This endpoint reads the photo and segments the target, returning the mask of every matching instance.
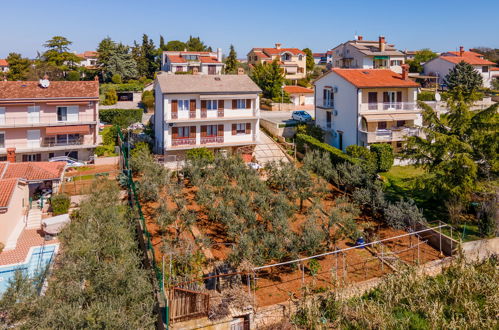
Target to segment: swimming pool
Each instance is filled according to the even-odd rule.
[[[14,278],[15,272],[18,270],[25,272],[31,277],[40,272],[43,272],[49,263],[53,260],[58,248],[58,244],[52,244],[50,245],[31,247],[25,262],[23,263],[0,266],[0,297],[6,291],[9,286],[9,281]]]

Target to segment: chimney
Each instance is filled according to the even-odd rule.
[[[459,51],[459,56],[461,56],[461,58],[464,54],[464,47],[462,46],[460,46]]]
[[[199,73],[199,69],[197,67],[193,67],[192,72],[193,75],[198,75]]]
[[[240,75],[244,75],[245,73],[244,69],[241,67],[240,66],[237,70],[237,74]]]
[[[97,81],[98,83],[99,79],[98,75],[95,75],[94,80],[95,81]]]
[[[385,37],[383,36],[379,36],[379,48],[380,52],[384,52],[386,48],[386,44]]]
[[[281,47],[281,43],[276,43],[275,46],[276,49],[280,49]]]
[[[218,62],[222,62],[223,58],[222,57],[222,50],[221,48],[217,48],[217,58]]]
[[[363,36],[359,35],[357,38],[358,41],[362,41],[363,40]]]
[[[409,80],[409,65],[407,64],[403,64],[402,66],[401,64],[402,72],[402,79],[405,80]]]
[[[13,163],[17,162],[16,161],[16,148],[7,148],[7,161]]]

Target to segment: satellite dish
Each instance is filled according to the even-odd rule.
[[[438,102],[442,101],[441,100],[441,96],[437,91],[435,94],[435,100]]]
[[[41,79],[39,82],[41,86],[41,87],[46,88],[48,88],[50,85],[50,81],[47,79]]]

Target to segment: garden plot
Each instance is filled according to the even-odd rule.
[[[115,179],[119,172],[119,171],[116,165],[85,165],[85,166],[74,168],[68,168],[64,176],[64,181],[61,186],[61,192],[70,196],[89,194],[95,179],[99,177],[105,177],[109,179]]]
[[[366,248],[355,248],[355,239],[367,232],[378,240],[407,233],[401,230],[394,230],[374,219],[363,209],[352,202],[350,195],[303,168],[297,168],[291,164],[272,165],[265,170],[265,179],[236,158],[217,157],[213,163],[191,162],[180,177],[173,176],[162,167],[155,167],[144,163],[135,165],[142,174],[137,179],[144,212],[158,262],[165,271],[165,284],[170,287],[182,287],[184,283],[194,283],[198,291],[211,292],[203,286],[203,277],[220,274],[230,283],[230,273],[238,273],[241,292],[252,292],[255,305],[265,306],[300,297],[305,287],[318,292],[370,279],[394,272],[397,268],[409,264],[418,264],[414,249],[419,248],[419,263],[439,259],[439,253],[413,235]],[[255,270],[262,266],[311,256],[331,251],[337,249],[349,249],[343,253],[329,255],[287,265]]]

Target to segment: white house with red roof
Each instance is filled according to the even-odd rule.
[[[285,86],[284,91],[288,93],[290,96],[291,101],[295,107],[295,109],[308,110],[313,110],[314,106],[314,89],[307,88],[300,86]]]
[[[247,55],[249,65],[254,66],[257,64],[269,63],[275,60],[279,62],[280,67],[283,69],[286,79],[293,80],[297,80],[305,78],[307,73],[306,68],[306,54],[301,50],[297,48],[282,48],[280,43],[276,43],[274,48],[253,48]]]
[[[333,52],[330,50],[324,53],[313,53],[314,63],[317,65],[324,65],[330,63],[332,63],[332,58]]]
[[[87,160],[94,154],[94,150],[98,143],[98,123],[99,81],[51,81],[45,80],[40,82],[34,81],[0,81],[0,161],[7,160],[9,153],[14,161],[42,161],[57,156],[69,156],[76,159]]]
[[[452,51],[443,53],[439,56],[427,62],[423,66],[425,75],[435,76],[439,76],[439,84],[443,84],[446,75],[459,63],[463,61],[473,66],[476,71],[483,77],[483,86],[490,89],[492,80],[496,75],[493,69],[496,63],[486,60],[482,54],[470,51],[465,51],[463,46],[461,46],[459,51]]]
[[[76,55],[81,59],[81,61],[78,66],[82,66],[85,67],[89,69],[95,69],[97,65],[98,56],[98,52],[94,51],[85,51],[82,53]]]
[[[7,72],[9,69],[9,65],[7,61],[8,60],[3,59],[0,59],[0,72]]]
[[[344,150],[350,145],[368,146],[374,143],[388,143],[395,149],[399,149],[402,145],[402,141],[409,135],[417,135],[421,134],[418,127],[422,125],[421,109],[417,106],[417,96],[419,85],[411,80],[408,75],[408,66],[404,64],[402,75],[387,69],[345,69],[335,68],[315,81],[315,121],[317,125],[326,131],[325,141],[334,147]]]
[[[161,67],[162,71],[174,73],[194,73],[212,75],[217,75],[221,74],[224,67],[222,56],[222,51],[219,47],[216,52],[192,51],[164,51],[162,55],[162,63]]]

